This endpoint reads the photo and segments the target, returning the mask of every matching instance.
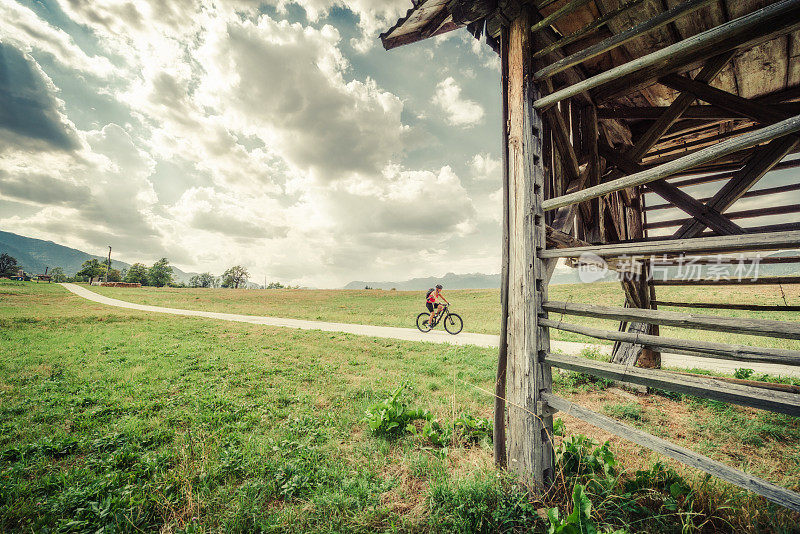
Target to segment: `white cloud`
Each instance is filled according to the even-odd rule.
[[[60,29],[54,27],[37,17],[34,12],[12,0],[0,0],[0,34],[5,41],[15,45],[26,52],[41,51],[51,56],[64,66],[102,78],[108,77],[115,73],[115,68],[107,58],[99,56],[90,57],[81,49],[67,33]]]
[[[442,109],[447,115],[447,119],[450,124],[467,128],[474,126],[482,121],[484,114],[483,108],[476,102],[461,97],[461,88],[455,81],[453,77],[447,77],[437,85],[433,99],[433,103]]]
[[[477,181],[487,181],[500,182],[502,178],[501,161],[493,157],[488,153],[474,155],[470,163],[470,168],[472,172],[473,179]]]

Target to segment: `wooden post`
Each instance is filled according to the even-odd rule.
[[[551,392],[552,381],[549,367],[542,364],[549,349],[548,329],[538,325],[539,317],[546,315],[542,308],[547,285],[544,263],[537,256],[537,250],[545,248],[545,221],[542,206],[544,191],[544,173],[541,155],[541,141],[543,134],[541,114],[531,106],[538,94],[532,82],[531,43],[530,35],[531,19],[530,9],[526,6],[511,24],[509,32],[509,66],[508,89],[509,131],[508,146],[509,224],[508,346],[507,397],[509,402],[507,442],[508,465],[527,485],[545,487],[553,479],[552,418],[541,399],[542,393]]]
[[[502,27],[500,36],[501,58],[502,113],[502,162],[503,166],[502,185],[503,194],[502,239],[501,309],[501,322],[497,372],[496,376],[493,426],[494,430],[493,443],[494,447],[495,463],[498,467],[507,467],[506,434],[505,429],[506,407],[505,399],[506,393],[506,385],[508,337],[507,333],[508,321],[509,251],[509,204],[508,127],[508,51],[509,47],[508,38],[508,27]]]

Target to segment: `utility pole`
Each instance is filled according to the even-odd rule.
[[[108,247],[109,251],[108,253],[107,268],[105,275],[105,282],[108,282],[108,274],[111,268],[111,253],[112,247],[109,245]]]

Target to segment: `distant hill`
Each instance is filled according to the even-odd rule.
[[[388,290],[392,289],[412,291],[425,290],[438,284],[442,284],[447,289],[487,289],[500,287],[500,275],[479,273],[461,274],[448,273],[441,277],[416,278],[400,282],[380,282],[354,281],[347,284],[343,289],[363,289],[368,286],[371,288]],[[790,276],[800,276],[800,264],[758,264],[758,276],[763,277]],[[550,282],[551,285],[582,283],[577,269],[566,267],[557,268]],[[678,267],[668,267],[655,274],[656,279],[686,277]],[[763,257],[797,256],[798,250],[761,253]],[[711,277],[709,266],[699,268],[702,277]],[[615,281],[615,273],[609,272],[604,276],[602,281]],[[735,272],[732,267],[726,274],[735,277]]]
[[[85,252],[49,241],[31,238],[7,232],[0,231],[0,253],[4,252],[14,257],[25,270],[32,274],[44,273],[46,267],[61,267],[66,275],[71,276],[80,270],[82,263],[90,259],[95,258],[102,261],[104,257],[90,254]],[[185,282],[196,273],[186,273],[173,266],[174,276],[177,281]],[[121,270],[130,267],[130,264],[112,259],[112,268]]]
[[[347,284],[343,289],[363,289],[367,286],[376,289],[388,290],[392,289],[412,291],[425,290],[438,284],[442,284],[446,289],[488,289],[500,287],[500,274],[488,274],[478,273],[460,274],[448,273],[441,277],[416,278],[400,282],[378,282],[354,281]],[[569,268],[556,270],[550,284],[571,284],[580,282],[577,270]]]

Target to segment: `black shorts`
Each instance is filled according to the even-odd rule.
[[[426,302],[427,309],[431,312],[433,312],[435,308],[439,308],[439,304],[437,303],[433,304],[435,303]]]

